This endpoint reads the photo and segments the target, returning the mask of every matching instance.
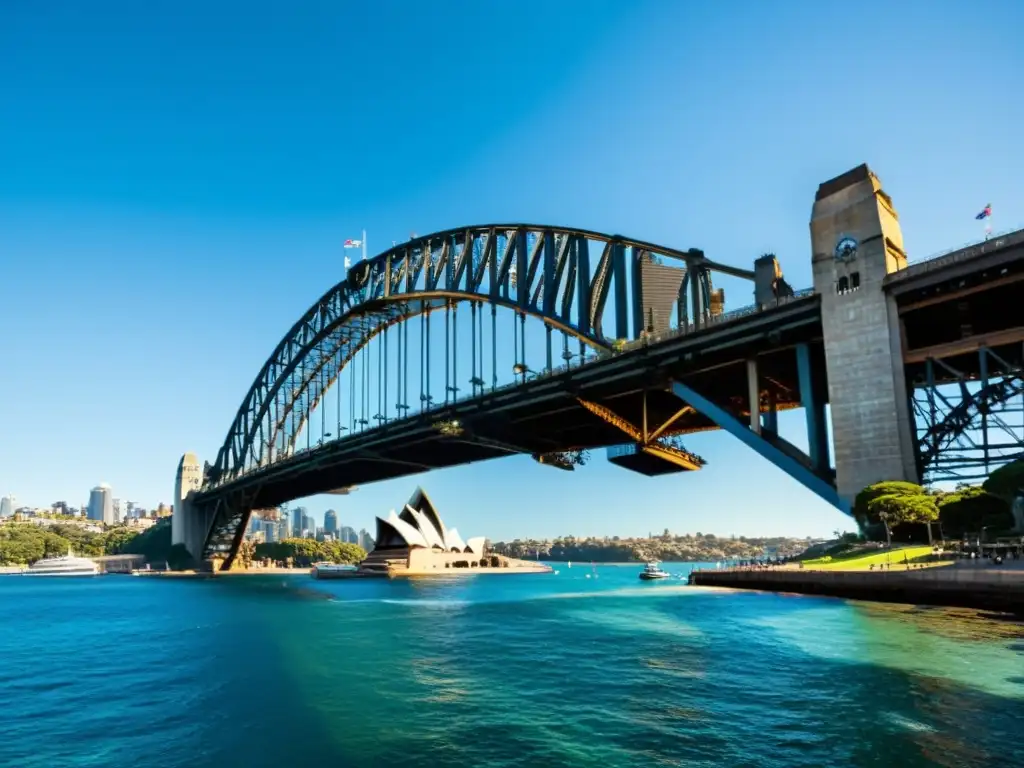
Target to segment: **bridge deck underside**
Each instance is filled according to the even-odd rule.
[[[990,264],[979,264],[969,271],[948,269],[894,287],[904,338],[904,355],[908,382],[920,385],[926,381],[926,360],[942,359],[948,365],[934,371],[940,381],[958,379],[951,369],[971,380],[980,376],[978,349],[984,347],[993,350],[1009,364],[1020,365],[1024,360],[1024,247],[1002,254]]]
[[[314,449],[200,496],[199,504],[240,494],[248,508],[272,507],[294,499],[355,484],[359,485],[503,456],[598,448],[630,442],[628,435],[581,405],[579,399],[602,405],[641,430],[646,406],[648,430],[653,431],[685,405],[667,390],[670,379],[680,379],[745,420],[749,417],[746,359],[757,357],[763,402],[773,399],[780,409],[796,406],[800,400],[794,344],[810,342],[819,397],[825,399],[824,353],[822,348],[819,305],[816,296],[807,300],[611,358],[564,374],[534,379],[518,387],[481,396]],[[679,417],[663,434],[687,434],[716,428],[707,418],[692,412]],[[442,434],[441,424],[451,431],[456,421],[461,434]]]

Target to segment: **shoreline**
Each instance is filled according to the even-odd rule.
[[[1002,612],[1024,615],[1024,570],[945,566],[909,571],[864,571],[773,569],[759,570],[731,569],[696,571],[690,574],[689,584],[743,590],[783,593],[877,602],[964,608]]]

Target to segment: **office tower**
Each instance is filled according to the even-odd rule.
[[[115,523],[112,493],[111,486],[106,483],[102,483],[90,491],[90,498],[88,512],[89,519],[111,525]]]
[[[337,537],[339,541],[349,543],[358,543],[358,538],[354,529],[349,526],[341,526],[339,535]]]
[[[301,538],[305,535],[303,533],[304,527],[304,519],[306,516],[306,508],[302,507],[296,507],[292,512],[292,519],[291,536],[295,538]]]
[[[13,516],[15,510],[16,498],[10,494],[0,499],[0,517],[8,517]]]
[[[323,528],[325,534],[329,534],[337,538],[338,528],[338,517],[336,511],[331,508],[324,513],[324,524]]]

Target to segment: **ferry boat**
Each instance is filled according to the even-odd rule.
[[[21,575],[28,576],[91,576],[99,574],[98,565],[90,559],[74,556],[70,548],[68,554],[63,556],[38,560],[23,571]]]
[[[314,579],[324,579],[350,577],[358,574],[358,569],[356,565],[337,564],[326,562],[316,562],[311,569],[311,574]]]
[[[662,570],[657,562],[649,562],[646,565],[644,570],[638,575],[641,580],[658,580],[668,578],[672,575],[667,572]]]

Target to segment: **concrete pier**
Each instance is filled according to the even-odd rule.
[[[898,572],[884,571],[819,571],[782,568],[759,570],[735,569],[692,572],[688,583],[696,585],[825,596],[869,601],[970,608],[1024,614],[1024,570],[991,568],[959,567],[953,565]]]

